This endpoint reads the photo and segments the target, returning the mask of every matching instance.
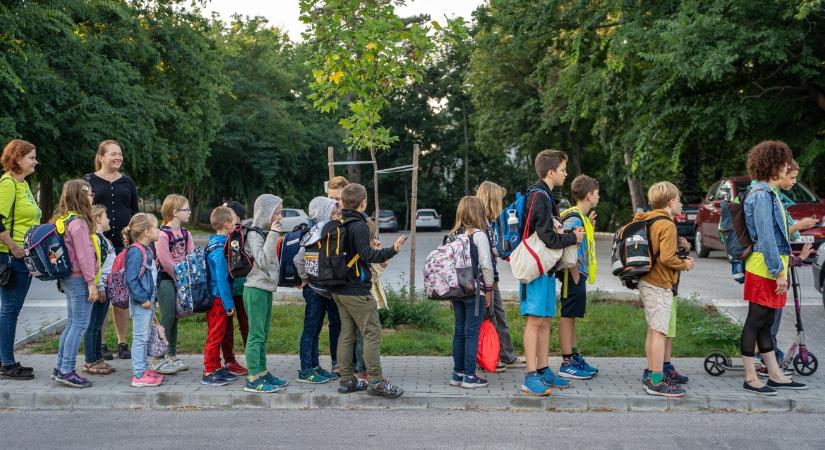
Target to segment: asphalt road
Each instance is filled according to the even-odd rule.
[[[792,448],[796,450],[822,448],[825,435],[825,415],[797,414],[667,413],[558,413],[435,411],[349,411],[328,410],[307,411],[225,411],[82,411],[0,412],[0,438],[5,449],[87,449],[91,448],[148,449],[230,448],[235,449],[270,448],[557,448],[573,449],[626,448],[761,448]]]

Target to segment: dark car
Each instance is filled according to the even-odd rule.
[[[713,184],[701,204],[695,226],[694,247],[699,257],[707,257],[711,251],[724,251],[724,246],[720,240],[718,233],[721,211],[720,206],[722,200],[731,201],[750,186],[751,180],[747,175],[722,179]],[[801,232],[801,238],[791,243],[793,252],[799,252],[805,243],[811,242],[815,249],[825,241],[825,202],[814,194],[811,190],[801,183],[797,183],[791,191],[782,191],[795,204],[787,208],[791,216],[796,220],[806,217],[814,216],[821,220],[818,226]]]
[[[682,209],[682,213],[674,218],[676,223],[679,236],[687,239],[693,241],[695,234],[695,222],[698,215],[699,209],[704,198],[705,194],[701,192],[682,192],[681,199],[683,205]]]

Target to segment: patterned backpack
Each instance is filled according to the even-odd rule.
[[[71,275],[72,266],[62,233],[56,224],[48,223],[35,226],[28,230],[24,238],[24,246],[27,256],[23,259],[30,273],[35,277],[44,281],[56,280]],[[63,222],[62,230],[76,217],[69,215]]]
[[[146,251],[142,245],[136,242],[116,256],[111,272],[107,279],[107,292],[111,305],[123,309],[129,308],[130,295],[130,291],[125,279],[125,266],[126,258],[129,248],[136,247],[141,251],[143,258],[139,278],[142,278],[150,262]]]
[[[441,244],[427,256],[424,265],[424,286],[426,295],[429,299],[438,300],[448,300],[472,296],[477,293],[478,258],[477,249],[470,236],[460,230],[455,234],[445,236]]]
[[[155,319],[155,323],[152,323],[147,343],[147,351],[149,356],[156,358],[161,358],[165,356],[169,347],[164,328],[160,324],[156,323],[157,319]]]
[[[194,252],[186,255],[183,260],[177,263],[174,268],[175,274],[176,294],[176,317],[181,318],[187,317],[196,313],[196,304],[200,308],[206,299],[211,297],[207,275],[206,254],[200,248],[196,248]]]

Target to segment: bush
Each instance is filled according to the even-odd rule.
[[[421,329],[434,329],[438,327],[439,321],[436,302],[425,300],[418,300],[411,303],[406,289],[402,287],[399,292],[392,289],[386,290],[388,309],[379,310],[379,317],[383,328],[394,328],[399,325],[411,325]]]

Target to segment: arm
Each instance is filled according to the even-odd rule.
[[[167,273],[174,281],[175,277],[174,266],[174,261],[169,249],[169,238],[167,232],[159,230],[158,234],[158,238],[155,245],[155,249],[163,271]]]
[[[151,293],[144,288],[140,282],[141,271],[143,271],[144,257],[143,253],[140,249],[133,247],[129,247],[127,251],[125,266],[125,281],[135,302],[141,304],[151,300]]]
[[[270,274],[278,274],[280,267],[280,262],[278,258],[276,250],[279,233],[271,231],[267,234],[265,238],[255,231],[249,231],[246,245],[250,254],[253,258],[255,263],[265,271]]]
[[[16,196],[16,186],[14,182],[10,182],[0,183],[0,239],[15,257],[21,258],[25,255],[22,248],[13,240],[10,230],[6,229],[2,222],[3,219],[9,219],[12,213],[12,209]]]
[[[754,192],[753,214],[754,226],[756,230],[757,249],[764,255],[765,262],[772,276],[779,277],[785,270],[782,261],[778,252],[777,245],[774,234],[774,224],[773,195],[763,191]]]
[[[97,259],[86,222],[80,219],[74,219],[66,227],[66,244],[77,260],[80,272],[87,284],[94,285],[95,280],[97,273]]]
[[[397,254],[394,248],[390,247],[378,250],[371,248],[369,237],[369,231],[366,223],[361,222],[357,222],[351,225],[351,236],[353,247],[360,257],[361,261],[368,264],[373,263],[381,263],[387,261]]]
[[[305,247],[300,247],[298,252],[295,256],[293,260],[296,270],[300,279],[305,282],[308,282],[308,276],[306,272],[304,259],[305,251]]]
[[[187,255],[193,253],[195,249],[195,246],[193,237],[192,233],[187,230],[187,236],[186,253]]]
[[[485,291],[492,290],[495,282],[494,277],[492,263],[492,254],[490,249],[489,240],[484,232],[474,232],[471,238],[477,249],[479,270],[485,287]]]
[[[218,296],[221,300],[224,308],[227,312],[234,309],[234,302],[232,296],[232,290],[229,281],[229,275],[227,262],[221,251],[215,249],[209,256],[209,268],[213,272],[209,275],[213,276],[216,283]]]
[[[107,254],[102,256],[102,263],[101,274],[98,286],[98,291],[105,291],[105,286],[107,285],[108,277],[111,272],[115,258],[113,246],[109,241],[108,246],[109,249]]]
[[[537,193],[533,196],[538,196],[533,207],[532,219],[529,224],[532,232],[535,232],[544,244],[551,249],[559,249],[568,247],[577,243],[576,236],[572,233],[568,232],[563,234],[556,233],[553,221],[552,209],[550,206],[550,200],[543,195]],[[530,202],[534,201],[531,197]],[[529,203],[527,207],[529,210]]]
[[[687,270],[688,267],[686,262],[677,256],[678,246],[678,239],[676,226],[671,222],[660,221],[655,223],[654,226],[659,233],[652,233],[659,236],[657,240],[659,244],[657,262],[671,269],[680,271]]]

